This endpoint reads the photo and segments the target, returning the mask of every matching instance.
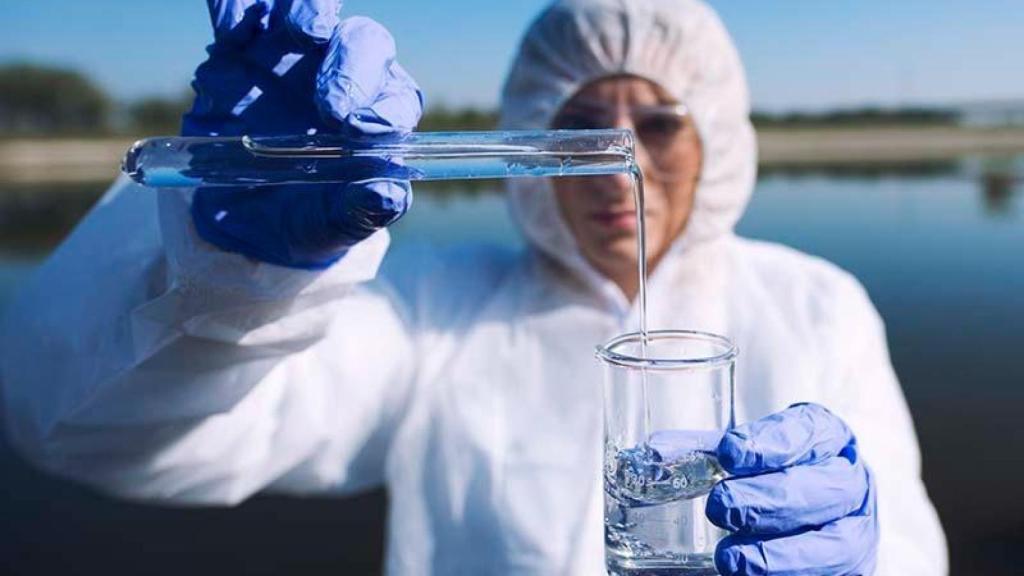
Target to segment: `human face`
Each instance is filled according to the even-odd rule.
[[[656,83],[636,77],[617,76],[602,79],[586,85],[562,108],[553,123],[553,127],[628,128],[637,133],[637,158],[645,177],[645,226],[649,266],[655,267],[677,237],[683,232],[691,212],[702,160],[701,144],[691,117],[683,115],[665,115],[659,124],[657,119],[638,111],[651,110],[677,104]],[[555,194],[561,213],[583,255],[594,268],[618,284],[628,297],[633,298],[638,290],[636,220],[631,178],[628,174],[610,176],[553,178]],[[588,127],[579,124],[589,116],[592,120]],[[604,114],[594,114],[593,110],[604,110]]]

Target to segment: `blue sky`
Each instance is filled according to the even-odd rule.
[[[748,71],[755,106],[762,109],[783,110],[874,104],[930,103],[1024,97],[1024,2],[1019,0],[712,0],[737,42]],[[22,59],[73,66],[84,70],[116,96],[126,99],[153,94],[177,94],[186,89],[193,68],[204,56],[203,48],[210,38],[205,5],[200,0],[6,0],[0,27],[0,61]],[[430,102],[454,105],[493,105],[520,35],[547,0],[452,0],[428,2],[421,0],[347,0],[344,13],[371,15],[387,25],[398,39],[400,59],[424,87]]]

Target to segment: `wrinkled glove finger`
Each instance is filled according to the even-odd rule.
[[[341,0],[276,0],[271,17],[271,27],[283,26],[289,31],[292,38],[299,46],[306,48],[318,45],[324,45],[330,41],[339,22],[339,14],[342,4]]]
[[[845,423],[822,406],[808,403],[794,405],[782,411],[732,429],[724,435],[718,447],[718,458],[723,467],[733,475],[748,475],[783,469],[795,465],[819,462],[838,455],[853,439],[852,433]]]
[[[854,453],[852,461],[844,457],[832,458],[820,463],[793,467],[781,471],[752,476],[728,478],[717,484],[710,492],[706,507],[706,514],[710,521],[721,528],[740,533],[779,534],[827,524],[860,510],[864,505],[870,490],[868,473]]]
[[[394,39],[384,27],[371,19],[362,17],[351,17],[341,22],[332,36],[326,55],[317,78],[315,98],[322,117],[344,125],[348,116],[356,110],[373,106],[389,78],[390,68],[396,57],[396,49]]]
[[[681,458],[689,456],[695,452],[713,453],[721,440],[723,433],[717,430],[677,430],[669,429],[652,432],[648,440],[648,445],[662,462],[672,462]]]
[[[354,111],[347,119],[347,126],[362,134],[409,133],[415,128],[421,118],[423,106],[423,97],[420,89],[414,80],[397,62],[393,62],[388,72],[387,79],[376,100],[369,106]]]
[[[722,576],[819,576],[823,575],[838,576],[871,575],[874,571],[877,547],[876,516],[872,515],[848,516],[821,528],[790,535],[767,538],[750,535],[730,535],[720,541],[715,551],[715,566]]]
[[[191,203],[192,218],[197,234],[206,241],[228,251],[240,253],[267,263],[310,269],[322,269],[331,265],[349,248],[383,227],[394,222],[407,211],[412,202],[411,187],[407,181],[379,178],[342,185],[290,185],[254,189],[246,187],[198,188]]]
[[[269,8],[266,0],[207,0],[207,3],[215,40],[218,44],[231,45],[243,45],[253,38],[260,29],[262,19],[268,14]]]
[[[412,203],[412,193],[410,183],[406,181],[387,178],[378,178],[350,183],[330,197],[327,208],[329,223],[332,231],[345,247],[353,245],[365,239],[378,230],[395,222],[407,212]]]

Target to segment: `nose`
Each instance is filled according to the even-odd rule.
[[[632,175],[619,173],[610,175],[603,179],[606,185],[601,188],[610,194],[609,195],[613,194],[617,197],[622,195],[631,193],[633,185],[632,179]]]
[[[633,203],[632,195],[633,184],[631,175],[619,173],[593,178],[589,194],[591,200],[605,206],[611,206],[624,207]]]

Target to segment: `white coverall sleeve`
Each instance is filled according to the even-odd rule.
[[[0,380],[4,393],[5,423],[14,447],[41,467],[124,497],[206,504],[234,504],[265,488],[296,492],[349,490],[380,482],[391,430],[402,409],[411,370],[410,341],[392,298],[366,284],[375,274],[389,242],[383,230],[350,250],[340,262],[323,272],[300,271],[263,264],[218,250],[196,238],[188,215],[189,191],[155,192],[121,180],[109,192],[40,269],[9,308],[0,333]]]
[[[946,542],[938,517],[921,478],[921,457],[910,413],[890,359],[883,322],[862,286],[850,276],[832,310],[842,316],[838,324],[842,330],[841,349],[835,351],[835,363],[840,375],[838,380],[840,401],[836,411],[853,430],[863,457],[873,474],[877,490],[880,542],[876,576],[942,576],[948,572]]]

